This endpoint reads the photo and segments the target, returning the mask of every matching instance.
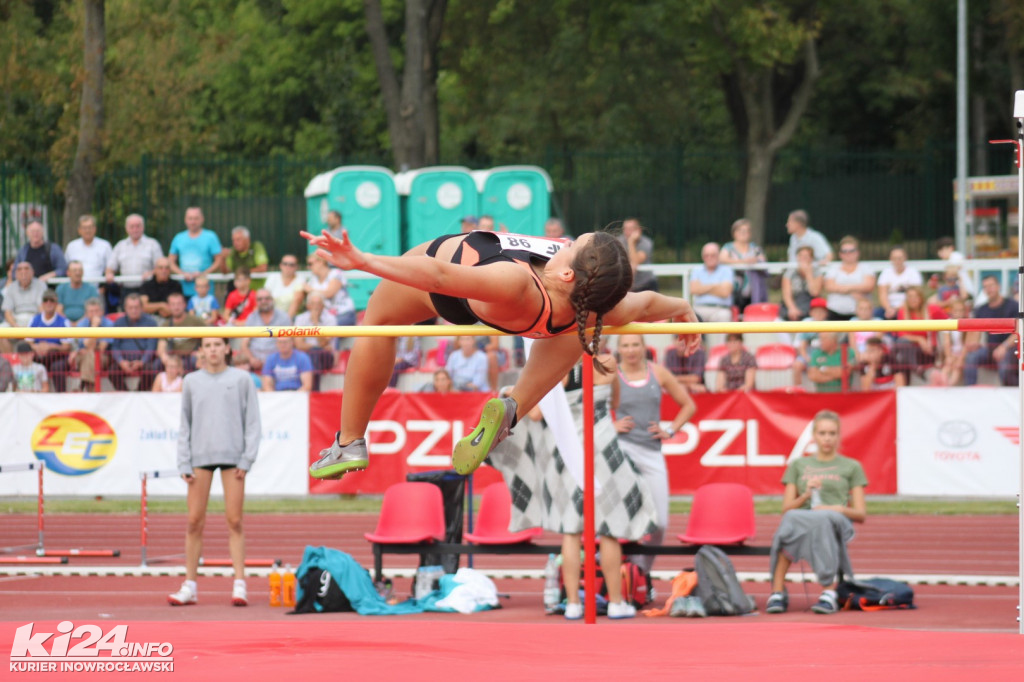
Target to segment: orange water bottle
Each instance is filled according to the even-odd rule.
[[[276,566],[272,570],[269,576],[269,605],[272,607],[279,607],[283,605],[282,577]]]
[[[296,604],[296,578],[295,574],[292,570],[290,565],[286,565],[282,580],[283,606],[294,608]]]

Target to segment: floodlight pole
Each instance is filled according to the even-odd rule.
[[[967,250],[967,231],[966,227],[967,197],[968,192],[967,181],[968,132],[967,124],[967,0],[957,0],[957,58],[956,101],[956,167],[957,179],[955,233],[956,248],[962,253],[973,255],[973,249]]]

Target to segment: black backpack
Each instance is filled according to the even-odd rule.
[[[870,611],[888,609],[913,609],[913,589],[906,583],[885,578],[873,578],[871,579],[840,582],[837,588],[837,600],[841,608],[845,610],[855,610]]]
[[[298,598],[293,614],[304,613],[337,612],[345,611],[350,612],[355,611],[349,600],[329,572],[318,568],[310,568],[302,577],[299,583]]]
[[[741,615],[756,611],[755,601],[743,591],[732,563],[724,551],[715,546],[705,545],[700,548],[695,557],[695,566],[698,579],[694,594],[700,598],[708,615]]]

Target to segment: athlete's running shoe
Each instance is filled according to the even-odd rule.
[[[232,598],[231,603],[235,606],[248,606],[246,583],[244,579],[235,579],[233,583]]]
[[[178,591],[168,596],[168,601],[170,605],[175,606],[189,605],[197,603],[197,591],[191,581],[186,580]]]
[[[365,439],[357,439],[346,445],[342,446],[338,444],[338,433],[330,446],[321,451],[319,459],[309,467],[310,476],[317,479],[333,479],[340,478],[347,472],[366,469],[368,465],[368,454]]]
[[[452,458],[453,467],[458,474],[469,475],[481,465],[493,448],[509,435],[517,409],[517,402],[511,397],[490,399],[485,405],[478,425],[470,434],[459,441],[455,446]]]

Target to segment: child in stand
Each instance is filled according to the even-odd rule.
[[[17,392],[50,392],[47,371],[43,365],[34,361],[34,352],[32,346],[27,341],[21,341],[15,347],[19,362],[12,367],[15,380],[14,387]]]
[[[803,374],[809,364],[810,349],[818,344],[818,332],[801,332],[796,335],[796,344],[797,356],[792,366],[793,376],[793,384],[797,386],[801,385]],[[810,315],[802,321],[825,321],[828,317],[826,299],[817,297],[810,302]]]
[[[262,379],[259,374],[252,371],[251,365],[247,357],[240,353],[238,353],[233,355],[232,365],[237,368],[249,373],[255,387],[258,391],[262,389]]]
[[[869,337],[865,343],[865,349],[859,366],[860,376],[860,390],[865,391],[870,391],[890,389],[905,386],[906,379],[903,373],[896,372],[893,367],[889,351],[880,337]]]
[[[177,354],[167,353],[163,362],[165,369],[156,376],[152,389],[153,392],[181,392],[184,373],[181,359]]]
[[[220,317],[220,305],[218,300],[210,291],[210,282],[206,274],[197,276],[195,283],[195,294],[188,299],[187,310],[203,318],[209,326],[218,325]]]
[[[966,353],[964,342],[964,332],[956,330],[938,332],[940,355],[940,372],[933,376],[933,384],[949,386],[956,386],[961,383]],[[960,298],[954,297],[949,299],[946,303],[950,319],[962,319],[968,316],[965,302]]]
[[[244,324],[250,314],[256,307],[256,292],[250,289],[251,280],[249,270],[242,265],[235,270],[234,281],[235,289],[228,294],[225,303],[225,312],[227,316],[227,324],[238,326]]]
[[[877,331],[858,331],[851,334],[852,342],[858,362],[862,362],[864,358],[864,354],[867,348],[868,339],[875,338],[881,339],[882,335]],[[866,299],[860,299],[857,304],[855,317],[853,321],[874,321],[879,319],[874,316],[874,308],[870,300]]]

